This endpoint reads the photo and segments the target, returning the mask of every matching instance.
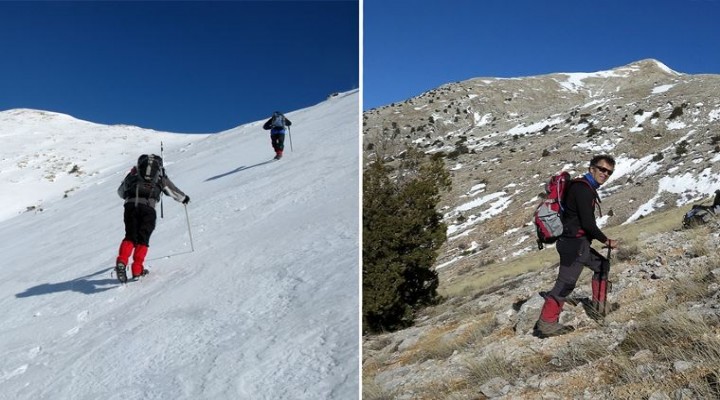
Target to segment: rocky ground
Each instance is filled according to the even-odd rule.
[[[363,340],[363,400],[395,399],[699,399],[720,398],[720,256],[716,251],[720,242],[720,223],[712,220],[709,225],[689,230],[677,229],[646,235],[613,256],[611,276],[614,286],[608,297],[620,307],[600,323],[589,318],[581,305],[566,305],[560,322],[575,326],[575,331],[566,335],[542,340],[530,335],[542,305],[538,292],[552,288],[557,268],[551,267],[524,273],[463,295],[449,296],[443,303],[422,311],[413,327],[393,333],[365,336]],[[590,295],[590,272],[585,271],[572,297],[579,300]]]

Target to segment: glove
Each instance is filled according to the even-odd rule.
[[[189,203],[190,201],[190,200],[189,196],[186,195],[182,202],[182,204],[186,204],[185,205]]]

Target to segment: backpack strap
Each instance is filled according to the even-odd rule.
[[[135,189],[134,205],[137,209],[138,204],[139,194],[139,180],[137,184],[136,182]]]

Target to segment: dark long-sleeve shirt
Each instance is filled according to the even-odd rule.
[[[595,190],[585,181],[574,180],[567,189],[564,203],[566,208],[562,219],[564,228],[563,237],[586,237],[590,240],[597,240],[603,243],[607,241],[607,237],[597,226],[595,216],[595,207],[599,199]]]

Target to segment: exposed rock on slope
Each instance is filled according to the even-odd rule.
[[[711,226],[689,231],[673,231],[649,236],[640,242],[636,252],[625,253],[622,261],[614,259],[611,275],[614,285],[610,299],[621,307],[599,324],[587,316],[581,305],[566,305],[560,322],[576,326],[576,331],[566,335],[542,340],[530,335],[542,304],[539,292],[552,286],[557,268],[526,273],[482,293],[454,297],[444,304],[425,310],[414,327],[398,332],[366,337],[363,344],[363,399],[540,399],[664,399],[675,398],[692,399],[717,398],[720,393],[720,257],[715,250],[720,244],[720,224],[715,220]],[[590,296],[590,275],[584,272],[572,297],[578,299]]]

